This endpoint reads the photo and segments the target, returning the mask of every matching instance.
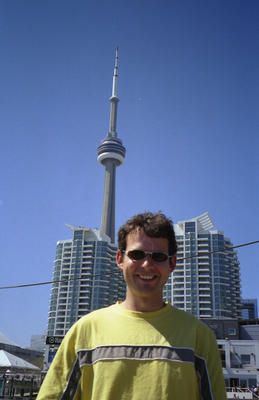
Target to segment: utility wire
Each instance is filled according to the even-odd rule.
[[[38,286],[51,284],[58,283],[63,283],[71,281],[82,280],[86,278],[78,277],[76,278],[70,278],[52,281],[40,282],[36,283],[24,284],[9,286],[0,286],[0,290],[9,289]],[[232,247],[228,247],[223,249],[214,250],[206,253],[207,254],[197,254],[177,259],[177,261],[181,261],[192,258],[197,258],[202,255],[207,255],[216,253],[225,252],[234,249],[251,245],[258,243],[259,243],[259,240],[255,240],[257,241],[254,241],[238,245]],[[97,274],[93,274],[89,276],[87,276],[87,278],[91,277],[94,278],[100,276],[112,275],[117,273],[121,273],[120,269],[119,271],[115,271]]]

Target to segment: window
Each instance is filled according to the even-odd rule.
[[[250,364],[250,354],[241,354],[240,359],[241,357],[241,362],[243,365],[248,364]]]
[[[195,222],[186,222],[185,225],[185,233],[190,232],[195,232]]]
[[[78,231],[74,231],[73,240],[82,240],[83,236],[83,231],[81,230],[76,230]]]

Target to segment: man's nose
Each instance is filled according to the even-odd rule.
[[[143,260],[142,266],[146,267],[150,265],[151,264],[153,264],[153,258],[152,260],[151,254],[147,254]]]

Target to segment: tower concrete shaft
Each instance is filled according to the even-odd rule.
[[[112,93],[110,100],[110,116],[109,131],[107,136],[101,143],[97,150],[98,154],[97,160],[105,167],[105,178],[104,193],[101,226],[101,230],[111,238],[111,242],[115,243],[115,194],[116,172],[116,167],[120,166],[124,161],[126,150],[121,141],[117,136],[116,128],[117,122],[117,111],[119,99],[117,94],[118,74],[118,48],[116,48],[116,54],[113,78]]]

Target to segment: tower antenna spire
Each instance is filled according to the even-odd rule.
[[[122,164],[125,158],[126,150],[121,141],[117,136],[116,126],[117,124],[117,112],[119,99],[117,91],[118,81],[118,45],[116,49],[112,88],[112,95],[110,98],[110,116],[109,131],[106,138],[101,143],[97,150],[98,154],[97,161],[105,167],[105,179],[104,190],[103,207],[101,225],[101,230],[111,238],[111,242],[115,243],[115,194],[116,172],[116,168]]]
[[[116,49],[115,62],[113,78],[112,96],[113,97],[118,97],[117,95],[117,91],[118,75],[118,51],[119,47],[117,45]]]
[[[115,61],[113,77],[112,88],[112,95],[110,98],[110,116],[109,131],[108,136],[115,137],[117,137],[116,127],[117,125],[117,112],[119,99],[118,96],[118,45],[116,48]]]

